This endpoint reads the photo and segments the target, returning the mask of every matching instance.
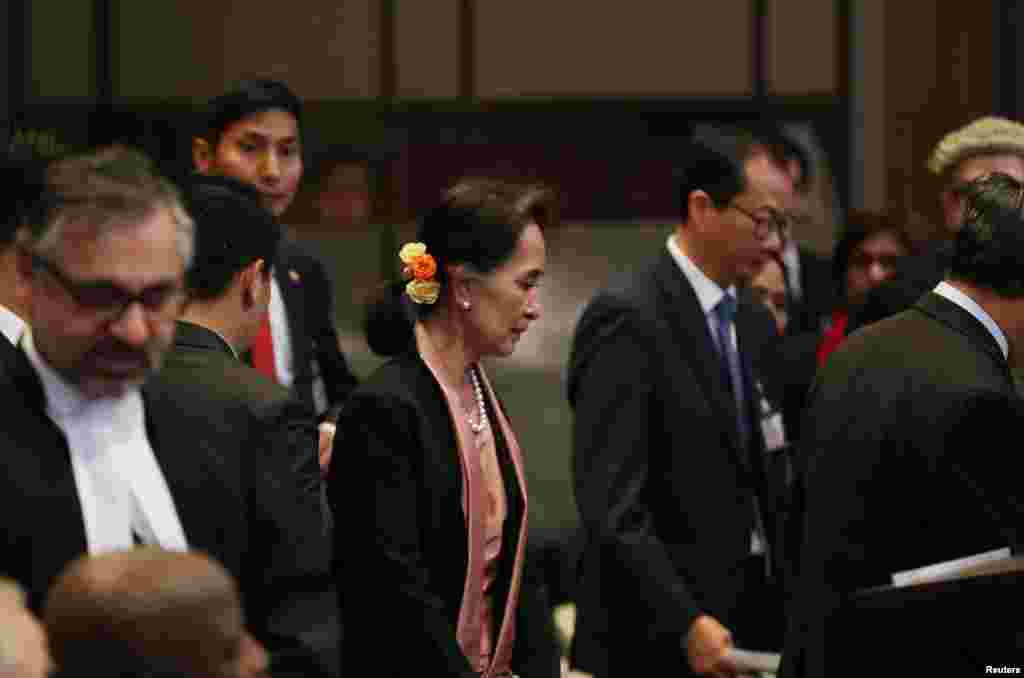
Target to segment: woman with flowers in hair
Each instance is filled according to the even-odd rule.
[[[483,676],[493,678],[517,674],[531,678],[559,675],[558,650],[548,632],[550,622],[538,586],[523,572],[528,507],[522,455],[508,417],[482,366],[481,358],[510,355],[540,311],[538,289],[545,267],[545,190],[489,180],[464,181],[448,191],[442,203],[422,217],[416,239],[397,252],[402,274],[367,310],[367,342],[375,352],[391,357],[348,400],[337,426],[337,458],[328,475],[328,493],[336,520],[334,565],[345,623],[342,659],[346,675],[369,669],[375,675]]]

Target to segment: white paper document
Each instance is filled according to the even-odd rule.
[[[745,673],[778,673],[782,655],[778,653],[744,650],[739,648],[734,648],[729,651],[728,658],[729,663],[738,671]]]
[[[932,581],[954,578],[967,569],[986,563],[990,563],[1011,558],[1010,548],[1001,548],[953,560],[938,563],[915,569],[892,573],[892,583],[896,586],[907,586]]]

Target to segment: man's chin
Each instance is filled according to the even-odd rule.
[[[148,371],[137,374],[119,376],[101,375],[95,375],[82,378],[78,383],[79,390],[84,397],[91,400],[98,399],[123,397],[127,392],[142,385],[149,375]]]
[[[263,202],[264,207],[273,214],[274,217],[280,217],[289,207],[292,201],[292,197],[280,197],[276,198],[266,197]]]

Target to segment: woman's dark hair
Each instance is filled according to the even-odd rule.
[[[427,212],[419,221],[416,241],[424,243],[438,265],[435,279],[441,286],[442,297],[449,282],[445,266],[465,264],[481,274],[490,273],[511,257],[526,226],[534,222],[543,228],[550,225],[550,192],[538,184],[522,184],[490,179],[465,179],[447,190],[440,205]],[[375,353],[385,356],[395,355],[406,349],[412,340],[412,325],[417,318],[426,317],[435,310],[437,304],[415,304],[405,294],[406,280],[397,280],[382,287],[367,306],[364,326],[368,344]]]
[[[891,212],[852,209],[848,212],[845,224],[839,240],[834,249],[832,263],[832,275],[838,299],[846,299],[846,276],[851,264],[851,258],[856,248],[866,240],[880,233],[886,233],[895,237],[910,255],[914,252],[914,246],[900,220]]]

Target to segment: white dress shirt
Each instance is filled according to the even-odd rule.
[[[679,246],[674,234],[667,239],[667,247],[669,252],[694,290],[706,319],[712,338],[717,337],[719,321],[714,309],[727,293],[736,299],[736,290],[733,285],[724,290],[704,273],[682,250]],[[729,333],[734,348],[737,348],[736,339],[735,322]]]
[[[138,389],[131,389],[123,397],[87,399],[50,367],[36,350],[31,330],[27,328],[21,341],[25,354],[39,376],[46,396],[48,415],[66,436],[77,490],[83,515],[86,540],[89,553],[96,554],[133,548],[136,535],[143,543],[157,545],[170,550],[188,550],[187,542],[171,493],[146,435],[144,402]]]
[[[727,293],[736,298],[735,285],[724,290],[707,276],[680,248],[674,234],[669,236],[666,245],[669,252],[694,290],[703,311],[712,338],[718,336],[718,316],[713,310]],[[765,542],[761,535],[764,529],[761,523],[759,504],[755,510],[756,526],[751,534],[750,553],[759,555],[765,553]],[[731,327],[730,338],[734,348],[737,348],[736,322]],[[756,496],[753,501],[758,504]]]
[[[291,347],[291,334],[286,310],[281,290],[276,276],[271,275],[271,292],[268,313],[269,313],[271,333],[273,348],[275,373],[280,384],[290,389],[294,381],[293,353]]]
[[[276,275],[271,275],[271,293],[268,311],[273,349],[275,375],[279,383],[285,387],[291,389],[295,376],[292,346],[292,337],[283,295]],[[313,357],[311,368],[313,372],[313,382],[312,389],[315,408],[318,413],[325,411],[329,405],[324,382],[319,367],[319,362]]]
[[[1008,358],[1008,340],[998,325],[985,310],[970,297],[957,288],[943,281],[934,288],[934,292],[962,308],[978,320],[990,333],[996,341],[1002,351],[1004,358]]]
[[[797,245],[790,239],[784,248],[781,257],[783,263],[786,269],[787,281],[789,285],[789,292],[794,301],[798,302],[803,299],[803,293],[801,281],[801,268],[800,253]]]
[[[16,314],[6,307],[0,304],[0,332],[9,340],[12,345],[17,345],[26,327],[26,323]]]

